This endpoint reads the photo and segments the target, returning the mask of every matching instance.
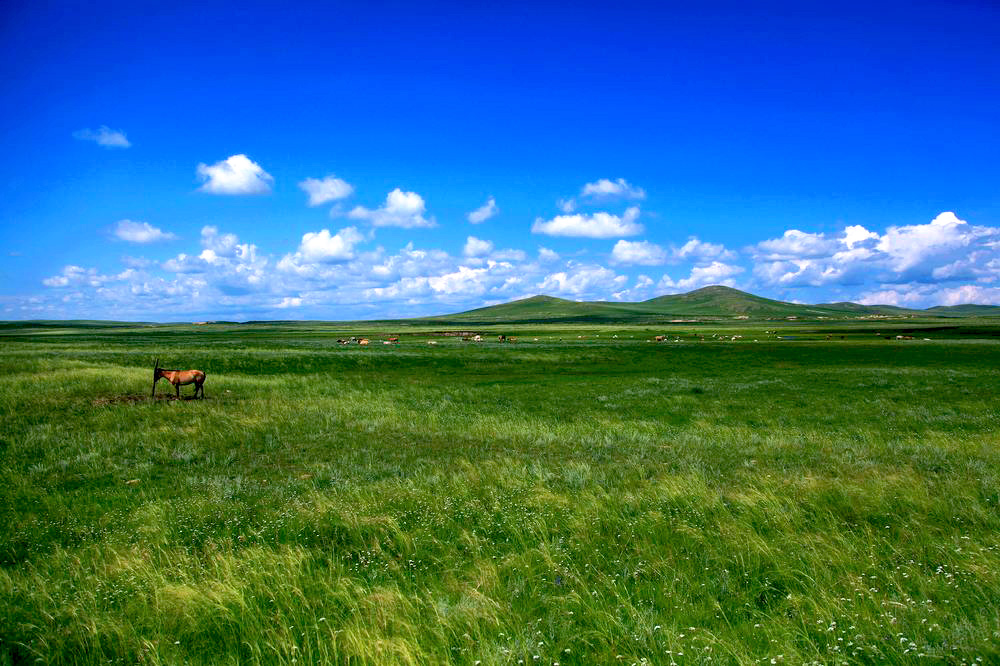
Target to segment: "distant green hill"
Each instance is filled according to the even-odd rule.
[[[119,327],[126,328],[147,324],[147,322],[133,322],[94,320],[15,320],[13,321],[0,321],[0,329],[26,329],[30,328],[43,329],[54,329],[73,328],[77,329],[98,328],[102,329]]]
[[[744,316],[757,319],[794,317],[813,320],[818,317],[839,318],[878,315],[903,316],[977,316],[1000,315],[1000,306],[977,305],[938,307],[927,310],[916,310],[887,305],[864,305],[846,302],[813,305],[792,303],[765,298],[728,287],[715,285],[702,288],[685,294],[665,295],[638,303],[614,302],[580,302],[541,295],[455,314],[424,318],[423,321],[462,324],[566,322],[629,323],[653,322],[673,318],[697,317],[726,318]]]
[[[970,316],[1000,316],[1000,306],[990,305],[966,304],[961,305],[947,306],[936,306],[928,309],[922,312],[939,316],[957,316],[961,317]]]

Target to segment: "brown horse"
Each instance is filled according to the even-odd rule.
[[[174,385],[176,392],[176,397],[180,399],[180,385],[195,384],[195,390],[194,397],[198,397],[200,392],[201,399],[205,397],[203,385],[206,378],[206,373],[199,370],[166,370],[159,367],[157,358],[155,363],[151,397],[155,397],[155,389],[157,381],[162,378],[166,378],[170,383]]]

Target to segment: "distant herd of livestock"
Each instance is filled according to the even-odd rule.
[[[165,379],[175,388],[175,396],[180,399],[180,386],[194,384],[195,388],[194,396],[204,398],[204,384],[207,374],[199,370],[167,370],[160,367],[158,358],[154,364],[152,394],[154,398],[156,385],[160,379]],[[449,332],[436,335],[460,337],[465,342],[484,342],[482,334]],[[345,339],[337,339],[337,343],[343,345],[356,344],[362,346],[371,345],[370,338],[353,336]],[[714,333],[708,338],[718,341],[735,341],[744,339],[742,335],[725,335]],[[675,335],[672,340],[669,335],[655,335],[651,340],[647,338],[646,342],[682,342],[681,337]],[[517,337],[501,334],[497,336],[498,342],[512,344],[518,341]],[[392,336],[381,340],[383,345],[392,345],[399,344],[399,336]],[[914,340],[914,336],[902,335],[885,336],[886,339],[905,340]],[[776,331],[763,331],[779,339],[797,339],[793,336],[778,336]],[[697,333],[692,335],[702,342],[706,340],[706,335]],[[427,345],[438,345],[437,340],[428,340]],[[577,335],[577,339],[588,339],[586,335]],[[618,339],[618,335],[612,334],[609,339]],[[831,335],[826,335],[827,340],[833,339]],[[538,342],[540,338],[533,338],[533,342]],[[601,338],[598,333],[594,338]],[[839,339],[845,339],[842,334]],[[879,332],[875,336],[882,336]]]

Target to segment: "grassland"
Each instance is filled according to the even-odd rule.
[[[507,327],[520,338],[515,345],[464,342],[432,328],[301,325],[131,327],[9,326],[0,333],[0,663],[287,664],[512,664],[997,663],[1000,658],[1000,347],[994,322],[781,324],[782,341],[770,332],[777,324],[677,324],[673,329],[582,325]],[[149,399],[153,357],[166,366],[198,367],[208,372],[207,400],[171,400],[165,384]],[[336,338],[371,334],[371,347],[336,345]],[[669,331],[682,342],[649,343],[650,334]],[[400,345],[379,345],[380,333],[402,333]],[[897,331],[911,332],[916,340],[885,340]]]

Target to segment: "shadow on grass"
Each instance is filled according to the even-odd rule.
[[[175,395],[161,394],[151,398],[147,395],[143,394],[123,394],[125,395],[105,396],[96,398],[91,402],[96,407],[121,404],[135,404],[148,402],[169,401],[180,401],[211,400],[207,398],[196,397],[189,395],[181,395],[178,399]]]

